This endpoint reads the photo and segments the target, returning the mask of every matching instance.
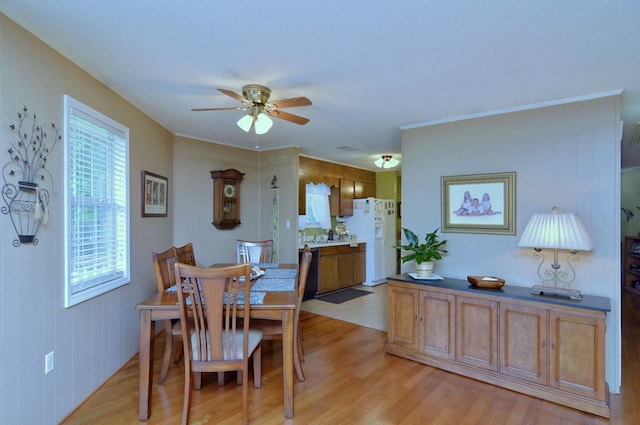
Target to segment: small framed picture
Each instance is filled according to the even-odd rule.
[[[167,197],[168,191],[168,179],[160,175],[143,170],[142,177],[142,217],[167,217],[167,207],[168,201]]]
[[[632,243],[631,250],[631,254],[633,254],[640,255],[640,241],[635,241]]]
[[[452,176],[441,176],[442,216],[442,232],[481,233],[515,235],[515,172]]]

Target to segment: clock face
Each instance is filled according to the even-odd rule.
[[[224,193],[225,197],[234,197],[235,195],[235,186],[231,184],[226,184],[224,187]]]

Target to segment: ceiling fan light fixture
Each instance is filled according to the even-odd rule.
[[[237,121],[237,125],[245,132],[249,132],[252,126],[254,121],[254,117],[252,115],[248,114],[247,114]]]
[[[374,161],[374,162],[377,167],[386,169],[395,167],[399,164],[399,160],[395,158],[394,159],[392,155],[382,155],[381,157]]]
[[[273,124],[273,121],[264,113],[260,113],[255,121],[255,130],[256,134],[260,135],[264,134],[269,131]]]

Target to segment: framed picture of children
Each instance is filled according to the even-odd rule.
[[[515,197],[514,193],[516,172],[451,176],[441,176],[442,217],[441,232],[476,233],[482,233],[515,235]]]
[[[168,180],[166,177],[150,172],[142,170],[142,217],[167,217],[167,206],[168,202],[167,198],[168,190]]]

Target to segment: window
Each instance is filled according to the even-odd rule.
[[[65,307],[70,307],[130,282],[129,237],[128,148],[129,142],[129,129],[70,97],[65,95],[64,100],[65,202]]]
[[[307,219],[305,228],[316,228],[331,229],[331,224],[329,198],[331,191],[328,185],[321,183],[316,185],[312,183],[306,185],[306,215]]]

